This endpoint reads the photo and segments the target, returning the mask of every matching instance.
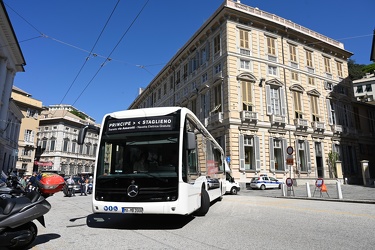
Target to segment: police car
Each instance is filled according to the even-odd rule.
[[[253,189],[259,189],[263,190],[273,188],[277,188],[281,189],[281,184],[282,186],[283,182],[278,180],[273,177],[270,177],[264,174],[263,174],[258,177],[253,177],[250,183],[250,187]]]

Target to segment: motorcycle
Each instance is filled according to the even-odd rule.
[[[26,249],[35,239],[38,232],[37,227],[33,220],[38,220],[41,225],[45,227],[44,215],[51,209],[51,205],[39,192],[31,191],[20,197],[0,199],[0,248],[5,247],[9,249]]]
[[[26,193],[26,191],[19,182],[17,178],[18,177],[13,176],[4,181],[1,178],[0,181],[0,198],[2,199],[9,198],[13,198],[21,196]]]
[[[66,184],[66,186],[64,188],[64,192],[65,196],[69,197],[73,197],[71,196],[75,195],[74,188],[74,184]]]

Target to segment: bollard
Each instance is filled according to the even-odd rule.
[[[306,187],[307,197],[311,198],[309,197],[311,197],[311,193],[309,184],[310,183],[306,182]]]
[[[285,197],[286,196],[285,185],[286,184],[282,184],[281,187],[282,196]]]
[[[343,197],[341,188],[341,184],[338,180],[336,183],[337,191],[338,200],[339,199],[343,199]]]

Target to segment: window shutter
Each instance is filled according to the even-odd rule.
[[[287,167],[286,161],[287,155],[286,148],[287,150],[287,139],[282,139],[282,144],[283,146],[282,147],[284,160],[283,158],[283,167],[284,171],[287,170],[288,170]]]
[[[267,111],[267,115],[272,115],[271,97],[270,88],[270,86],[268,85],[266,85],[266,97]]]
[[[307,162],[307,170],[310,174],[311,170],[311,158],[310,153],[309,142],[307,141],[303,142],[305,143],[305,147]]]
[[[274,140],[271,136],[269,139],[269,147],[270,163],[270,171],[273,172],[275,171],[275,167],[274,152]]]
[[[240,165],[240,170],[244,171],[245,169],[245,158],[244,141],[244,136],[245,135],[241,134],[239,136],[239,149]]]
[[[298,140],[296,140],[295,143],[296,161],[297,170],[300,170],[300,164],[299,153],[298,144]]]
[[[285,94],[284,94],[285,92],[283,87],[281,87],[280,90],[280,95],[281,111],[281,116],[285,116],[286,114],[286,109]]]
[[[333,125],[332,109],[331,108],[330,101],[328,98],[326,101],[327,105],[328,119],[328,121],[329,125]]]
[[[258,136],[254,136],[253,141],[254,139],[254,143],[253,147],[255,152],[253,153],[255,153],[256,165],[256,171],[260,171],[261,168],[260,164],[261,166],[260,157],[260,147],[259,138]]]

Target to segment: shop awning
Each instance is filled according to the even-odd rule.
[[[49,161],[48,162],[34,161],[34,165],[37,165],[41,167],[49,167],[53,166],[53,162]]]

